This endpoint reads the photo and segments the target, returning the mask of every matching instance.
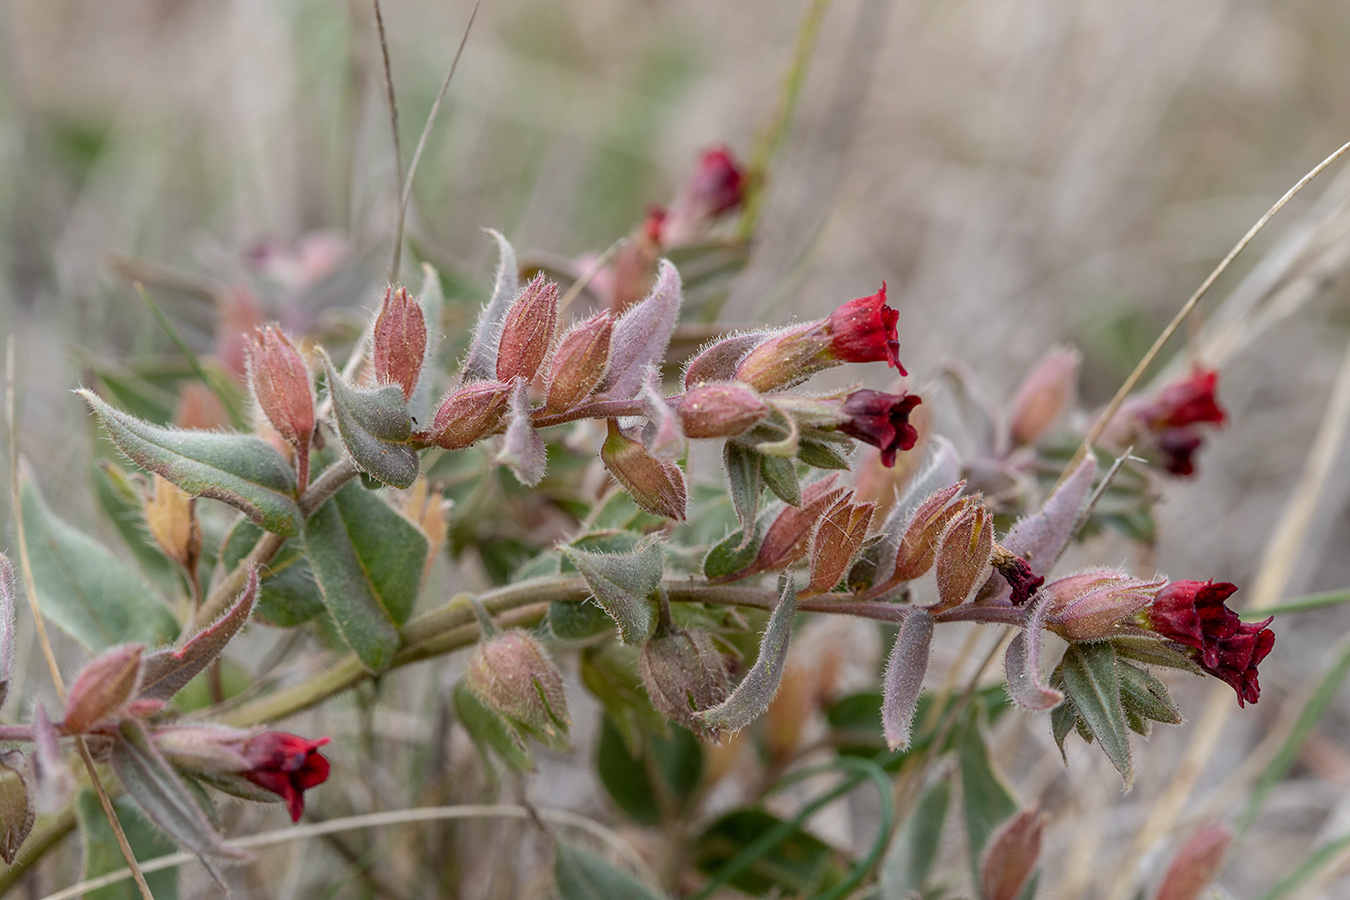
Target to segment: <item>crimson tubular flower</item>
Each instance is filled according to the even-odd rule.
[[[902,375],[908,374],[898,358],[898,311],[887,305],[885,281],[876,294],[852,300],[835,310],[828,319],[828,327],[831,337],[830,351],[834,359],[846,362],[863,362],[886,361]]]
[[[907,420],[913,409],[922,402],[920,396],[902,393],[898,395],[867,389],[860,389],[850,394],[844,401],[843,410],[848,419],[838,426],[839,430],[850,436],[879,448],[883,465],[893,467],[898,452],[912,449],[918,437],[917,430]]]
[[[1233,687],[1240,706],[1258,701],[1260,692],[1257,668],[1274,646],[1275,636],[1268,628],[1273,617],[1257,623],[1243,623],[1224,601],[1236,591],[1234,584],[1221,582],[1173,581],[1163,588],[1145,613],[1151,630],[1190,649],[1190,655],[1201,668]]]
[[[242,749],[242,754],[250,767],[239,774],[260,787],[283,798],[293,822],[300,819],[304,805],[303,792],[322,783],[328,778],[330,767],[328,760],[317,750],[331,741],[326,737],[311,741],[288,733],[267,731],[249,740]]]
[[[1152,401],[1148,401],[1138,408],[1136,414],[1145,427],[1154,434],[1164,468],[1174,475],[1189,476],[1195,474],[1193,456],[1203,443],[1203,438],[1196,426],[1205,423],[1221,426],[1226,422],[1226,413],[1218,405],[1215,393],[1218,377],[1217,370],[1196,367],[1188,378],[1166,385]]]

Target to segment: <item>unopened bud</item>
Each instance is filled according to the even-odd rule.
[[[69,690],[61,730],[67,734],[81,734],[96,726],[116,720],[123,714],[139,689],[141,679],[143,646],[139,644],[126,644],[111,648],[87,664],[77,677]]]
[[[643,646],[640,656],[641,677],[654,706],[669,719],[691,730],[705,740],[715,740],[720,734],[694,717],[692,713],[720,705],[729,694],[729,679],[724,659],[716,649],[708,633],[698,627],[687,630],[672,630],[653,638]]]
[[[657,218],[656,237],[667,244],[681,244],[698,238],[718,216],[735,208],[742,202],[748,178],[744,169],[735,159],[727,147],[719,146],[706,151],[700,160],[698,167],[673,202],[668,212]]]
[[[981,866],[980,879],[982,900],[1017,900],[1036,867],[1041,850],[1045,820],[1036,810],[1024,810],[1005,822],[991,837]]]
[[[838,476],[832,475],[806,487],[802,494],[802,504],[798,507],[786,507],[775,519],[768,529],[752,567],[753,571],[774,571],[787,567],[807,554],[818,520],[845,494],[845,489],[833,487]]]
[[[769,335],[740,359],[735,371],[735,378],[762,392],[788,387],[801,382],[812,374],[837,363],[827,360],[825,356],[829,347],[829,338],[822,320],[777,331]]]
[[[1174,858],[1163,878],[1154,900],[1198,900],[1220,871],[1228,848],[1233,838],[1233,832],[1220,822],[1209,822],[1196,831],[1185,843]]]
[[[812,540],[811,553],[811,575],[808,593],[826,593],[838,583],[861,548],[874,511],[873,504],[851,504],[852,493],[837,501],[821,518]]]
[[[560,749],[565,747],[570,723],[561,674],[537,639],[525,631],[516,629],[500,632],[481,642],[466,666],[464,678],[469,688],[484,704],[513,724],[532,734],[549,746]]]
[[[601,456],[606,468],[625,488],[640,507],[656,515],[682,521],[686,518],[687,490],[683,472],[675,463],[660,459],[651,454],[641,442],[625,435],[619,428],[616,420],[610,419],[608,425],[608,435],[602,446]]]
[[[172,725],[155,728],[151,733],[153,743],[171,765],[196,773],[236,773],[249,767],[242,753],[243,746],[255,732],[221,726],[200,724],[202,725]]]
[[[286,441],[298,450],[307,447],[315,426],[313,388],[309,370],[302,356],[278,328],[270,326],[255,331],[248,353],[249,383],[257,403],[269,422]]]
[[[17,750],[0,750],[0,856],[7,865],[12,865],[21,846],[31,831],[35,818],[35,808],[30,796],[30,788],[26,774],[26,764],[22,753]]]
[[[442,400],[435,414],[431,431],[433,442],[446,449],[456,450],[465,448],[499,429],[512,392],[511,384],[499,382],[474,382],[455,389]]]
[[[703,384],[734,379],[738,363],[748,351],[766,338],[764,333],[743,333],[720,339],[704,347],[686,364],[682,380],[687,391]]]
[[[1166,579],[1147,582],[1136,579],[1120,571],[1108,569],[1095,569],[1064,577],[1041,587],[1042,602],[1048,605],[1046,627],[1069,641],[1097,641],[1114,637],[1125,631],[1131,619],[1148,605],[1166,583]]]
[[[153,474],[153,492],[144,500],[144,511],[148,529],[163,553],[189,573],[195,572],[202,548],[203,536],[196,514],[195,499],[158,474]]]
[[[387,289],[373,328],[372,362],[377,384],[396,384],[401,387],[405,400],[411,399],[421,372],[427,345],[427,328],[420,304],[404,287],[391,287]]]
[[[558,310],[558,286],[539,274],[522,289],[508,310],[502,325],[497,355],[496,369],[498,381],[508,382],[517,377],[530,381],[534,378],[545,358],[554,336]]]
[[[934,612],[953,608],[966,602],[980,585],[988,578],[994,543],[992,514],[982,505],[970,504],[950,523],[943,534],[936,562],[936,573],[939,601],[933,608]]]
[[[963,481],[939,490],[930,495],[917,507],[908,520],[897,554],[893,580],[898,583],[919,578],[933,566],[941,536],[953,518],[974,501],[966,500],[952,502],[966,486]]]
[[[683,432],[688,438],[726,438],[742,434],[768,415],[770,408],[753,388],[737,381],[704,385],[688,391],[679,399],[678,410]]]
[[[602,312],[570,330],[560,341],[551,361],[545,406],[551,412],[563,412],[576,407],[592,393],[608,372],[613,323],[607,312]]]
[[[1073,401],[1082,355],[1075,349],[1056,345],[1036,365],[1021,384],[1015,397],[1009,422],[1009,431],[1013,446],[1026,446],[1034,444],[1054,423],[1059,416]]]

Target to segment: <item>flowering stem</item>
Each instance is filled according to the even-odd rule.
[[[589,418],[610,418],[645,415],[644,405],[640,401],[630,400],[599,400],[564,412],[548,414],[542,407],[532,417],[532,423],[537,429]]]
[[[0,725],[0,741],[7,742],[11,741],[18,742],[32,742],[34,738],[31,726],[22,725]]]

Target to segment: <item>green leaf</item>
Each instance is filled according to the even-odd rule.
[[[792,826],[780,841],[760,854],[745,868],[728,879],[727,884],[744,892],[758,896],[772,895],[799,896],[827,888],[841,880],[843,873],[832,848],[799,826]],[[717,819],[698,837],[694,847],[696,866],[708,874],[715,872],[770,829],[781,828],[786,822],[760,808],[735,810]]]
[[[391,662],[399,640],[397,627],[407,620],[417,596],[428,547],[427,539],[418,528],[386,504],[379,496],[351,482],[314,513],[306,523],[306,548],[326,606],[347,645],[355,652],[367,670],[382,672]]]
[[[652,705],[641,683],[639,675],[638,648],[610,641],[583,650],[580,660],[580,674],[583,684],[601,704],[607,717],[613,722],[631,756],[640,753],[645,734],[664,733],[669,723]]]
[[[453,688],[453,702],[458,720],[463,725],[481,756],[485,765],[489,765],[490,750],[515,770],[526,771],[534,768],[533,758],[525,741],[503,718],[483,704],[461,679]]]
[[[597,746],[596,771],[609,796],[633,820],[644,825],[655,825],[661,821],[663,808],[675,813],[685,808],[699,786],[703,769],[703,750],[697,739],[686,729],[671,725],[669,738],[656,731],[641,733],[636,752],[632,752],[616,724],[608,715],[602,718],[600,738]]]
[[[567,559],[580,571],[592,593],[592,598],[617,624],[621,641],[628,644],[640,644],[648,638],[653,626],[651,598],[659,586],[663,572],[663,555],[659,543],[650,543],[632,553],[616,554],[589,553],[566,545],[560,548]]]
[[[1074,703],[1080,723],[1093,734],[1112,763],[1121,774],[1127,791],[1132,784],[1133,774],[1128,731],[1121,700],[1121,689],[1116,652],[1111,643],[1100,642],[1088,644],[1074,644],[1069,647],[1060,666],[1066,694]]]
[[[596,854],[572,844],[560,841],[557,846],[554,873],[560,900],[663,900],[662,895],[630,875],[617,868]]]
[[[254,617],[267,624],[279,627],[293,627],[324,613],[323,597],[301,544],[289,541],[275,554],[270,563],[259,571],[261,579],[259,596],[254,607]],[[231,572],[248,554],[264,532],[251,522],[241,519],[234,524],[223,540],[220,555],[220,571]]]
[[[762,486],[761,480],[763,456],[732,441],[726,441],[723,452],[724,468],[728,482],[728,492],[743,534],[749,531],[756,520]]]
[[[1018,805],[1004,778],[995,768],[984,739],[979,716],[971,713],[968,717],[959,738],[958,761],[968,845],[968,853],[973,875],[978,880],[978,867],[986,842],[1000,824],[1017,812]]]
[[[904,900],[925,886],[939,853],[942,833],[951,796],[951,783],[946,777],[930,785],[920,797],[911,815],[896,833],[886,854],[880,874],[881,900]]]
[[[761,458],[761,476],[764,483],[779,499],[793,507],[800,507],[802,503],[801,487],[797,475],[795,464],[792,459],[775,456],[766,456]]]
[[[59,519],[48,509],[32,476],[21,475],[20,502],[34,576],[42,609],[48,620],[95,653],[117,644],[133,642],[155,647],[172,641],[178,635],[179,625],[145,577],[112,554],[105,546]]]
[[[340,438],[351,459],[361,471],[381,482],[397,488],[408,488],[416,481],[420,460],[416,451],[406,443],[411,435],[411,420],[407,403],[399,386],[388,384],[368,389],[360,389],[350,386],[335,369],[327,356],[323,355],[326,377]]]
[[[556,639],[568,641],[583,641],[602,635],[613,634],[614,621],[607,613],[594,603],[587,601],[558,600],[551,603],[548,611],[547,620],[550,632]]]
[[[153,425],[112,407],[87,390],[78,391],[98,417],[115,445],[136,465],[160,475],[192,495],[214,498],[238,509],[264,529],[290,538],[300,533],[301,514],[294,498],[296,487],[293,469],[275,448],[253,435],[176,430]]]
[[[79,791],[76,804],[76,819],[80,832],[84,861],[83,879],[87,880],[124,868],[126,864],[115,835],[96,796],[90,789]],[[128,799],[118,798],[113,801],[119,822],[137,860],[142,862],[176,852],[175,843],[145,819]],[[177,867],[146,874],[147,884],[156,900],[176,900],[178,894]],[[141,895],[134,882],[129,878],[122,882],[82,895],[88,900],[140,900]]]
[[[802,462],[813,468],[827,470],[848,470],[850,466],[847,457],[831,444],[802,437],[800,441],[797,452],[797,458]]]
[[[703,571],[706,578],[715,579],[741,572],[753,564],[758,554],[765,532],[765,528],[762,522],[756,522],[750,539],[746,541],[742,531],[733,532],[714,545],[704,558]]]
[[[709,728],[721,731],[736,732],[752,722],[765,712],[777,691],[785,668],[793,620],[796,612],[796,588],[790,578],[784,576],[780,581],[780,596],[767,624],[756,661],[744,678],[723,704],[693,714]]]
[[[1121,662],[1118,669],[1121,685],[1121,698],[1126,714],[1132,713],[1153,721],[1174,725],[1182,724],[1184,718],[1164,684],[1152,674],[1127,663]]]

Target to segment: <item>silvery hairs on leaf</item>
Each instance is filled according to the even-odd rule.
[[[328,389],[332,399],[333,411],[342,444],[358,469],[385,484],[401,489],[410,487],[416,479],[420,462],[418,454],[405,443],[411,435],[411,419],[403,391],[397,384],[387,384],[368,389],[354,387],[346,382],[325,353],[319,351],[327,374]]]
[[[491,379],[495,373],[497,345],[502,322],[519,289],[518,265],[515,251],[505,237],[495,230],[484,229],[498,244],[499,260],[493,292],[489,301],[482,311],[475,329],[472,343],[462,371],[462,383]]]
[[[14,569],[7,556],[0,552],[0,706],[4,703],[12,676],[13,660],[15,645],[16,613],[16,585]]]
[[[779,598],[766,627],[755,663],[724,703],[695,714],[696,718],[713,731],[734,733],[744,728],[766,712],[781,683],[785,668],[791,634],[792,623],[796,612],[796,589],[791,577],[782,576],[779,582]]]
[[[653,288],[646,298],[629,309],[616,323],[613,331],[610,370],[602,391],[609,399],[630,399],[639,393],[648,368],[661,365],[676,325],[682,300],[681,281],[675,266],[668,260],[661,259]]]
[[[1033,598],[1033,605],[1022,628],[1009,644],[1005,656],[1005,673],[1010,697],[1018,708],[1029,711],[1042,711],[1054,708],[1064,699],[1063,693],[1046,684],[1041,676],[1039,660],[1045,621],[1049,606],[1044,597]]]
[[[523,379],[516,379],[515,387],[511,396],[508,415],[509,421],[501,448],[495,458],[498,463],[508,466],[522,485],[533,487],[541,481],[546,471],[547,455],[545,444],[536,431],[531,420],[527,381]]]
[[[593,553],[566,546],[560,548],[564,555],[580,571],[592,593],[592,598],[617,624],[621,642],[627,644],[642,644],[650,635],[654,624],[650,599],[659,586],[663,573],[664,557],[659,543],[651,542],[629,553]]]
[[[259,580],[256,568],[249,567],[244,589],[228,610],[214,622],[197,633],[180,648],[167,648],[148,655],[145,659],[139,698],[168,701],[219,656],[229,642],[248,620],[258,594]]]
[[[928,663],[934,623],[931,613],[920,607],[912,607],[903,620],[888,660],[883,682],[882,722],[885,739],[891,751],[908,748],[913,722]]]

